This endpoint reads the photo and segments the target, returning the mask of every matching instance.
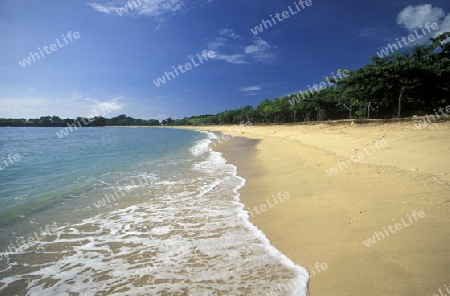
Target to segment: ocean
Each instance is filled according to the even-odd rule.
[[[237,175],[235,166],[227,163],[220,153],[212,150],[211,145],[216,136],[212,133],[166,128],[81,128],[61,138],[56,135],[62,128],[25,128],[1,127],[0,135],[0,295],[250,295],[305,295],[309,277],[307,271],[293,262],[273,247],[263,233],[248,221],[249,215],[240,201],[238,190],[245,185],[245,180]]]

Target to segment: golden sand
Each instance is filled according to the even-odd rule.
[[[246,179],[247,183],[240,191],[242,200],[251,214],[251,221],[266,234],[274,246],[295,262],[309,270],[311,274],[310,296],[329,295],[433,295],[450,282],[450,160],[450,122],[429,124],[419,131],[410,121],[402,123],[340,124],[276,125],[233,128],[222,126],[192,127],[196,129],[217,131],[234,136],[225,138],[214,148],[223,152],[226,159],[238,167],[238,174]],[[275,207],[273,199],[280,193],[289,193],[290,198],[279,200]],[[338,171],[331,175],[325,171],[334,165]],[[374,239],[374,244],[367,245],[369,237]]]

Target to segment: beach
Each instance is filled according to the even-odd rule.
[[[214,149],[222,152],[229,163],[236,165],[238,175],[246,179],[246,185],[238,192],[252,223],[264,232],[274,246],[296,263],[306,268],[310,273],[309,295],[436,295],[450,283],[450,230],[448,226],[450,210],[450,174],[448,153],[450,149],[450,122],[431,122],[418,128],[412,121],[390,123],[376,122],[361,124],[354,122],[334,122],[296,125],[232,126],[197,126],[189,128],[219,132],[219,141],[213,144]]]

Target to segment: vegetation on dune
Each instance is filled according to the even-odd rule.
[[[301,94],[295,94],[271,100],[266,98],[255,108],[249,105],[235,110],[227,110],[215,115],[206,115],[187,117],[175,120],[171,118],[160,121],[152,119],[148,120],[136,119],[122,115],[109,119],[102,117],[96,117],[90,120],[88,126],[133,126],[184,125],[236,124],[249,121],[255,124],[262,123],[286,123],[321,120],[332,120],[354,118],[380,118],[407,117],[415,115],[435,114],[439,108],[444,108],[450,104],[450,41],[450,31],[435,38],[430,38],[429,42],[401,52],[396,52],[389,56],[382,58],[375,56],[371,57],[371,62],[360,69],[349,71],[350,75],[341,79],[330,79],[331,85],[317,91]],[[61,119],[56,116],[47,116],[36,119],[0,119],[0,126],[65,126],[81,122],[84,118],[70,119]]]

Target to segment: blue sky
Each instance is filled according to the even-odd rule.
[[[439,32],[450,31],[450,4],[449,0],[415,1],[391,0],[334,1],[330,0],[311,0],[311,4],[302,8],[298,1],[282,0],[141,0],[120,15],[117,10],[127,5],[127,1],[80,0],[64,1],[34,0],[0,0],[0,117],[25,118],[56,115],[63,118],[90,115],[102,108],[105,118],[123,114],[137,118],[150,119],[181,118],[185,116],[216,113],[249,105],[256,106],[265,98],[271,99],[307,89],[308,85],[321,82],[338,69],[357,69],[370,61],[370,56],[428,22],[438,22]],[[251,30],[277,13],[296,9],[295,1],[301,10],[256,35]],[[153,81],[179,66],[192,60],[196,60],[198,65],[157,87]],[[214,57],[200,64],[196,56],[206,50],[213,52]],[[22,63],[29,57],[30,65]],[[33,61],[29,55],[35,53]]]

